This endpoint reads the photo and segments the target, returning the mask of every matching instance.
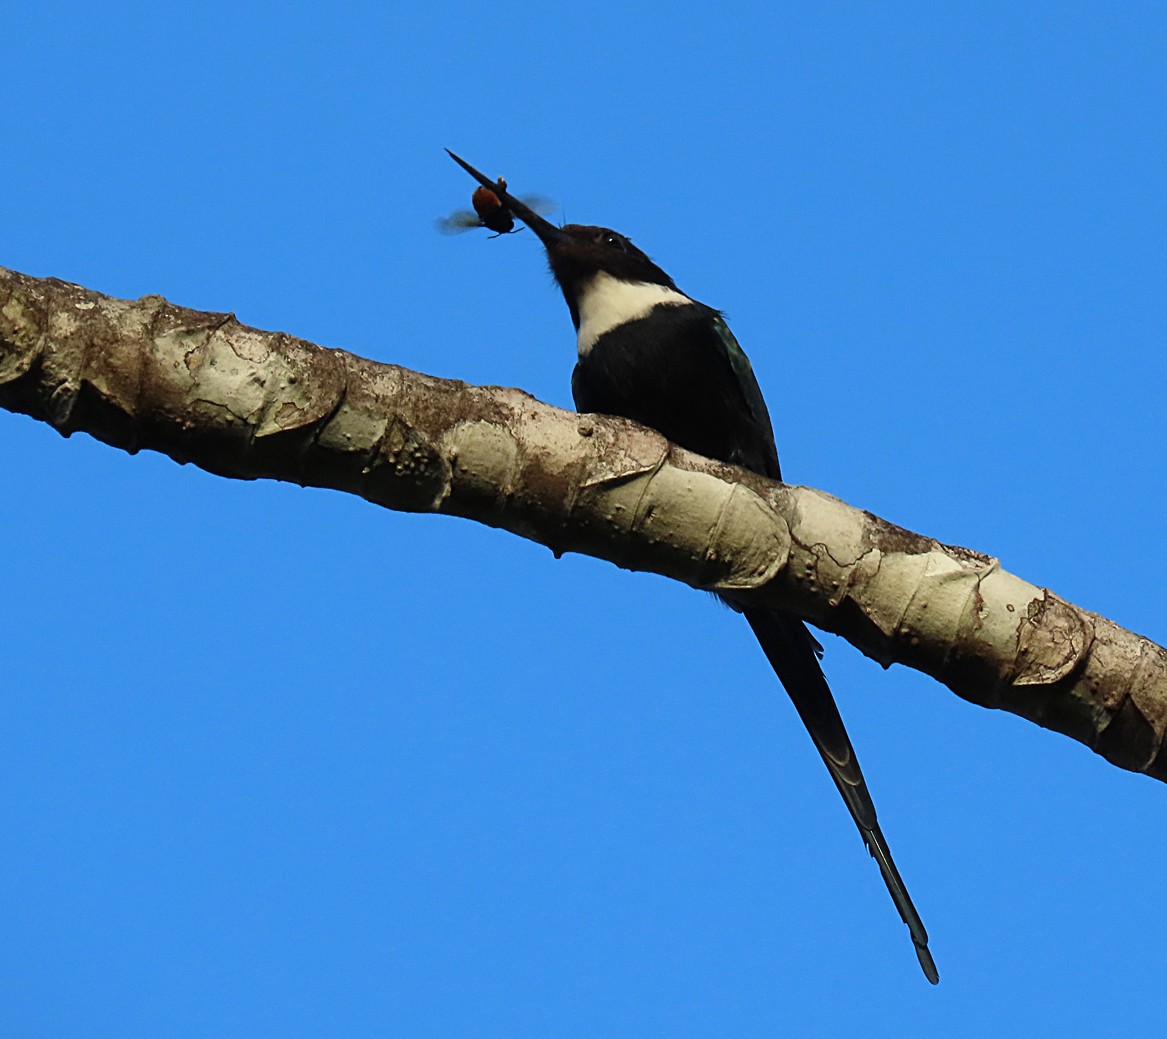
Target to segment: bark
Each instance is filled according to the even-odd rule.
[[[886,667],[898,662],[919,669],[974,703],[1012,712],[1080,741],[1120,767],[1167,780],[1167,650],[1002,569],[994,558],[907,531],[817,490],[773,483],[754,474],[695,456],[627,420],[562,412],[518,390],[443,380],[240,324],[232,315],[191,311],[154,296],[124,302],[62,281],[36,279],[0,269],[0,406],[46,421],[66,437],[79,430],[132,453],[146,448],[227,477],[276,479],[346,491],[391,509],[459,515],[505,529],[561,552],[582,552],[630,569],[652,571],[706,590],[731,591],[738,601],[790,610],[843,637]]]

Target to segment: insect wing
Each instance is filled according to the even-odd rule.
[[[435,222],[439,232],[448,235],[458,234],[476,228],[484,226],[477,213],[471,210],[456,210],[448,216],[440,218]]]
[[[541,215],[547,215],[556,211],[558,207],[554,200],[546,196],[538,194],[530,194],[528,195],[519,196],[520,200],[533,211]]]

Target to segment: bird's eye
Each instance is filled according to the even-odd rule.
[[[620,235],[610,231],[604,231],[601,236],[601,242],[606,245],[623,250],[626,246],[626,240]]]

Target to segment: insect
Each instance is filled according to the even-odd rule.
[[[515,227],[514,215],[502,202],[497,194],[488,187],[480,186],[474,192],[471,199],[473,210],[457,210],[448,216],[437,220],[437,229],[444,234],[454,234],[481,227],[495,232],[494,237],[515,232],[522,229]],[[547,213],[555,208],[554,203],[541,195],[523,196],[521,200],[535,212]],[[497,182],[498,187],[505,192],[507,188],[506,180],[500,176]]]

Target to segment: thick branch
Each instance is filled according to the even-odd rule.
[[[1010,711],[1085,743],[1118,766],[1167,780],[1167,651],[1004,571],[989,557],[911,533],[812,489],[777,484],[681,450],[651,431],[622,420],[563,412],[516,390],[442,380],[240,325],[232,315],[191,312],[155,296],[124,302],[57,280],[38,280],[0,269],[0,406],[44,420],[66,436],[78,430],[133,453],[145,447],[228,477],[277,479],[347,491],[389,508],[455,514],[512,531],[561,552],[580,552],[733,595],[740,601],[789,609],[844,637],[886,667],[895,661],[925,671],[973,703]]]

